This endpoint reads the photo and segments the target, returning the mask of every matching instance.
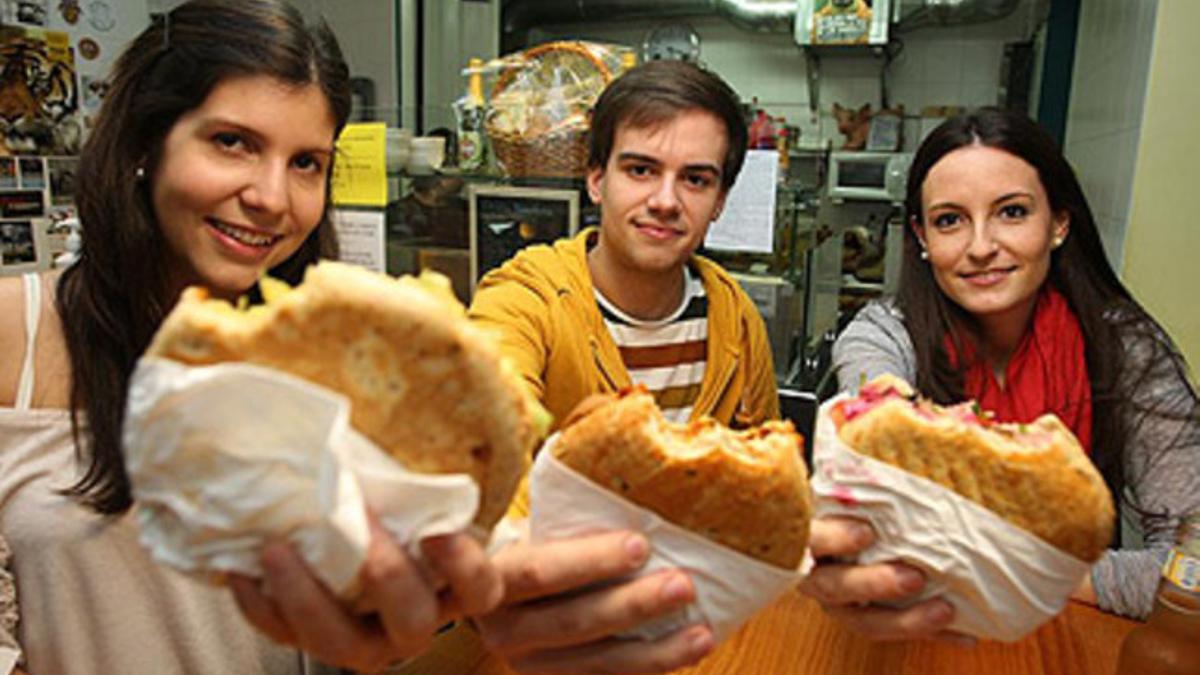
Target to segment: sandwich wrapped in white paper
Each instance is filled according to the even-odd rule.
[[[649,559],[637,574],[646,575],[662,569],[677,568],[688,574],[695,588],[696,601],[675,614],[642,625],[630,635],[653,641],[687,625],[706,624],[713,630],[716,641],[720,642],[731,635],[754,614],[772,602],[796,583],[812,563],[807,554],[800,570],[787,570],[767,564],[680,527],[596,484],[555,458],[550,450],[558,436],[549,439],[539,453],[532,469],[530,530],[534,543],[574,537],[610,530],[627,529],[641,532],[648,538],[651,548]]]
[[[143,543],[158,561],[211,579],[230,571],[259,576],[259,551],[268,540],[288,539],[324,583],[339,595],[351,591],[368,548],[368,507],[396,540],[416,555],[416,542],[426,537],[467,530],[478,507],[480,491],[470,476],[420,474],[408,471],[349,425],[349,404],[344,396],[279,371],[242,363],[190,367],[167,359],[144,357],[131,379],[123,442]]]
[[[1011,642],[1020,639],[1062,611],[1070,595],[1089,570],[1091,565],[1015,526],[980,505],[932,481],[853,451],[841,440],[829,411],[844,395],[823,404],[818,415],[814,447],[814,468],[812,480],[817,517],[834,515],[855,517],[871,524],[877,541],[856,559],[861,565],[898,560],[923,570],[929,580],[923,592],[910,600],[914,602],[940,595],[956,608],[955,620],[948,629],[979,637]]]

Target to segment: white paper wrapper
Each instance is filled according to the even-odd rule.
[[[676,613],[642,625],[626,636],[654,640],[689,625],[706,624],[712,629],[717,642],[722,642],[758,611],[770,603],[802,578],[801,570],[787,570],[770,565],[681,528],[603,488],[556,459],[549,450],[557,438],[556,434],[547,441],[534,462],[531,477],[531,537],[535,543],[619,529],[639,531],[649,539],[651,549],[648,561],[636,575],[643,576],[665,568],[678,568],[689,575],[697,592],[695,602]],[[801,568],[805,572],[812,564],[807,552]]]
[[[979,637],[1009,642],[1017,641],[1062,610],[1072,592],[1091,566],[1015,526],[985,508],[936,483],[850,450],[840,439],[828,411],[845,394],[825,403],[819,411],[814,442],[814,474],[812,482],[818,516],[843,515],[869,521],[876,533],[876,543],[857,558],[860,564],[899,560],[924,570],[929,578],[925,589],[913,602],[940,595],[956,607],[956,617],[949,629]]]
[[[132,376],[124,432],[126,465],[137,505],[141,541],[156,559],[185,571],[211,577],[222,571],[259,576],[258,552],[267,540],[286,537],[328,587],[341,595],[351,589],[370,540],[365,504],[378,516],[382,526],[413,553],[420,538],[466,530],[477,508],[480,492],[470,476],[411,474],[349,425],[349,402],[345,397],[283,372],[238,362],[193,368],[163,359],[143,358]]]

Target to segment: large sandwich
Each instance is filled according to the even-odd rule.
[[[733,431],[708,418],[681,425],[666,421],[650,393],[636,387],[617,396],[596,397],[585,402],[571,415],[550,451],[567,466],[605,488],[671,522],[736,551],[779,568],[795,570],[801,563],[808,540],[812,503],[802,456],[803,441],[789,422],[768,422],[751,430]]]
[[[857,397],[839,401],[829,411],[839,437],[850,449],[935,482],[980,505],[1006,521],[1084,562],[1097,561],[1111,540],[1114,517],[1112,499],[1104,481],[1069,429],[1055,415],[1045,415],[1028,424],[998,423],[971,402],[944,407],[917,397],[909,385],[898,378],[884,375],[864,384]]]
[[[546,424],[545,414],[485,334],[470,324],[444,278],[433,275],[395,279],[347,264],[324,262],[308,269],[303,283],[295,288],[263,278],[264,305],[238,307],[210,297],[203,288],[188,288],[152,341],[147,354],[197,366],[229,362],[245,362],[287,372],[348,397],[352,426],[412,472],[469,474],[480,487],[481,501],[473,523],[487,532],[504,513]]]

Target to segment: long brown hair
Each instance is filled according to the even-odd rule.
[[[150,180],[159,161],[165,136],[181,116],[202,104],[217,83],[232,76],[264,74],[294,84],[316,83],[325,95],[339,132],[350,115],[349,72],[332,32],[324,24],[309,28],[295,8],[276,0],[192,0],[159,17],[131,43],[115,64],[110,88],[80,160],[77,203],[83,228],[83,247],[78,261],[64,272],[58,284],[57,306],[70,358],[72,375],[70,400],[77,459],[87,469],[69,492],[98,512],[115,515],[128,509],[132,498],[120,448],[127,387],[133,368],[174,300],[168,287],[166,246],[150,201]],[[327,204],[318,226],[294,255],[270,273],[297,283],[308,264],[337,252]]]
[[[1052,252],[1047,281],[1064,296],[1080,323],[1093,402],[1092,459],[1103,475],[1115,499],[1120,499],[1126,483],[1124,453],[1129,430],[1127,412],[1158,412],[1132,396],[1146,372],[1131,372],[1131,349],[1150,350],[1150,362],[1165,362],[1186,381],[1186,364],[1165,333],[1123,286],[1109,263],[1091,211],[1075,174],[1049,133],[1023,114],[996,108],[985,108],[949,119],[931,133],[914,156],[907,182],[906,215],[909,223],[924,223],[920,196],[926,176],[939,160],[954,150],[975,144],[1001,149],[1026,161],[1037,170],[1054,213],[1069,213],[1071,229],[1063,244]],[[929,265],[920,258],[921,247],[913,227],[907,227],[897,302],[915,349],[918,391],[940,402],[949,403],[964,399],[963,373],[952,365],[943,343],[943,335],[955,340],[976,340],[979,330],[974,318],[940,291]],[[955,345],[958,354],[964,353],[961,343]],[[1194,401],[1190,415],[1197,414]]]

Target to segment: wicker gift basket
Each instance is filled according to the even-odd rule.
[[[512,176],[578,177],[585,174],[588,155],[587,135],[591,108],[605,87],[622,67],[621,54],[624,48],[579,41],[559,41],[539,45],[506,58],[492,92],[485,127],[494,155],[505,172]]]

